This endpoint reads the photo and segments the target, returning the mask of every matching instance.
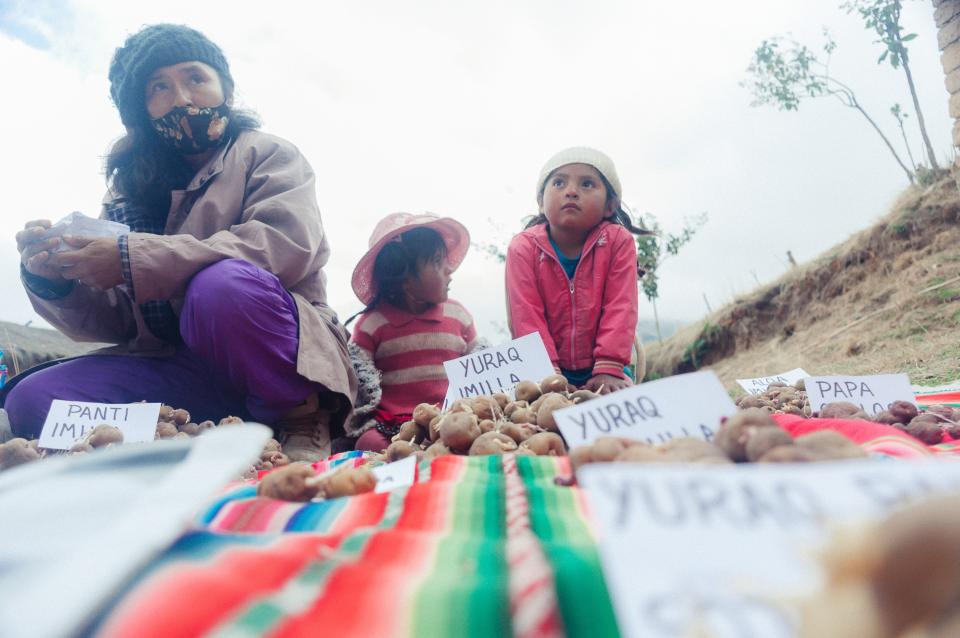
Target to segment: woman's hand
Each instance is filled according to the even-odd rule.
[[[103,290],[112,288],[123,283],[120,252],[117,239],[111,238],[72,236],[64,236],[63,239],[66,244],[77,249],[53,254],[47,262],[59,269],[60,275],[65,279],[73,279],[92,288]]]
[[[603,374],[592,376],[585,384],[585,388],[591,391],[601,394],[606,394],[627,388],[633,385],[631,379],[622,379],[613,375]]]
[[[27,223],[22,231],[16,233],[16,240],[21,262],[27,272],[60,284],[64,283],[65,279],[61,274],[60,268],[50,264],[50,258],[53,254],[52,250],[59,244],[59,238],[55,237],[44,239],[44,234],[51,225],[50,220],[35,220]]]

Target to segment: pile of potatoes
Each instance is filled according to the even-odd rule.
[[[522,455],[543,455],[562,456],[566,454],[566,446],[558,430],[553,414],[557,410],[598,397],[596,393],[571,387],[562,375],[549,375],[538,384],[531,381],[520,381],[515,390],[515,401],[502,393],[455,401],[446,412],[442,412],[434,405],[423,403],[415,407],[412,420],[403,424],[384,453],[388,463],[412,455],[428,458],[449,454],[470,455],[497,455],[511,452]]]
[[[801,605],[799,638],[827,636],[846,638],[909,636],[916,638],[952,638],[960,635],[960,606],[957,601],[960,590],[960,536],[956,532],[960,524],[960,495],[939,495],[896,511],[882,522],[865,528],[841,530],[823,555],[827,586]]]
[[[216,425],[213,421],[192,422],[188,411],[164,405],[160,408],[154,440],[186,438],[197,436],[213,428],[242,423],[242,418],[234,416],[223,417]],[[31,440],[20,438],[14,438],[0,445],[0,471],[31,461],[41,459],[49,453],[61,453],[39,448],[37,439]],[[124,443],[124,436],[120,429],[107,424],[102,424],[97,426],[82,439],[71,447],[67,454],[83,454],[99,448],[106,448]],[[265,445],[259,459],[243,475],[247,478],[255,478],[257,471],[271,469],[289,464],[290,460],[282,451],[279,441],[271,439]]]
[[[750,462],[770,463],[783,462],[806,462],[861,458],[868,456],[861,447],[838,432],[825,430],[794,438],[777,424],[765,409],[747,408],[724,420],[712,442],[686,437],[674,439],[659,445],[652,445],[642,441],[618,437],[601,437],[590,445],[579,446],[571,450],[570,457],[574,470],[592,462],[675,463],[722,464]]]
[[[377,478],[368,467],[341,467],[319,476],[309,464],[295,463],[280,468],[265,475],[260,481],[257,487],[257,496],[289,501],[303,502],[349,496],[370,492],[376,488]]]
[[[765,392],[757,395],[746,395],[737,399],[736,403],[739,409],[761,409],[769,413],[782,413],[799,415],[808,418],[812,417],[846,419],[862,419],[893,426],[928,444],[940,443],[947,434],[954,438],[960,438],[960,410],[946,405],[928,406],[924,412],[908,401],[896,401],[887,409],[873,416],[868,415],[860,406],[849,402],[835,402],[824,405],[819,412],[813,411],[805,391],[804,381],[800,380],[792,386],[781,382],[771,383]]]

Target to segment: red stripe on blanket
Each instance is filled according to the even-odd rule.
[[[231,548],[216,554],[210,562],[176,563],[154,575],[134,589],[109,616],[100,635],[107,636],[135,636],[139,638],[166,638],[172,636],[198,636],[210,631],[225,618],[231,616],[248,601],[282,586],[316,556],[322,547],[334,547],[340,543],[340,537],[297,535],[279,536],[277,542],[269,547]],[[169,601],[170,613],[158,614],[157,610],[163,607],[158,601]]]

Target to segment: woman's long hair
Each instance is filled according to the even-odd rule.
[[[114,143],[105,159],[105,174],[108,186],[153,217],[166,217],[171,203],[171,191],[185,188],[195,173],[181,155],[164,144],[150,125],[148,120],[144,118],[133,127],[128,129],[127,134]],[[226,144],[244,130],[260,128],[260,120],[253,112],[240,109],[232,109],[226,132]],[[228,100],[233,96],[233,84],[229,80],[223,82],[224,94]]]

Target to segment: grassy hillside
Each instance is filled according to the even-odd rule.
[[[772,283],[747,294],[659,344],[647,344],[648,379],[699,369],[713,369],[730,388],[735,378],[758,377],[802,366],[810,374],[873,374],[905,371],[915,384],[936,385],[960,378],[960,192],[953,178],[944,174],[930,186],[909,188],[881,220],[807,264],[796,267]]]

